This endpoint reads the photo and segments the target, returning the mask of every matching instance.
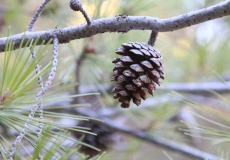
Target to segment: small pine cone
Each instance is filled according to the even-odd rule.
[[[82,4],[80,0],[70,0],[70,3],[69,4],[71,9],[75,11],[80,11],[82,7]]]
[[[86,154],[90,156],[88,158],[94,157],[94,156],[99,154],[105,151],[109,150],[110,147],[113,143],[114,142],[112,137],[114,136],[114,131],[110,129],[102,123],[98,123],[95,121],[82,121],[77,125],[79,126],[88,128],[92,129],[89,131],[96,134],[97,135],[87,134],[82,134],[84,133],[78,132],[74,132],[74,134],[77,138],[81,138],[84,135],[84,139],[82,139],[82,142],[86,144],[90,145],[97,148],[101,150],[101,152],[84,145],[82,145],[79,151]]]
[[[150,45],[140,42],[131,42],[127,43],[123,43],[121,48],[120,48],[115,52],[123,57],[119,58],[115,58],[112,62],[116,64],[113,70],[113,74],[112,81],[118,81],[117,85],[112,89],[113,97],[121,102],[121,107],[126,108],[130,107],[130,102],[132,98],[134,104],[135,103],[138,107],[141,103],[141,99],[145,100],[147,98],[146,93],[153,95],[156,88],[156,84],[160,86],[160,78],[164,80],[164,71],[162,63],[162,57],[160,53]]]

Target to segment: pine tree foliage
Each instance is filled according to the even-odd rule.
[[[39,89],[38,81],[37,80],[39,76],[47,75],[51,67],[51,63],[49,63],[45,66],[43,66],[39,74],[35,74],[35,68],[36,64],[34,59],[31,58],[31,49],[34,51],[37,39],[29,41],[23,47],[23,40],[21,43],[20,48],[16,51],[12,51],[13,44],[9,34],[9,37],[6,51],[0,55],[4,58],[4,63],[1,63],[1,77],[0,84],[1,82],[0,93],[1,91],[0,106],[1,110],[0,115],[0,126],[1,130],[0,141],[1,150],[0,150],[2,158],[8,159],[8,150],[12,141],[17,134],[22,131],[22,128],[27,127],[28,131],[25,136],[25,140],[17,147],[17,151],[15,155],[15,159],[20,159],[28,156],[33,159],[37,159],[37,157],[41,152],[45,159],[51,159],[56,157],[56,159],[66,159],[75,154],[79,154],[76,148],[77,145],[85,145],[96,150],[98,149],[70,138],[67,131],[83,132],[89,134],[93,133],[84,130],[84,128],[75,126],[64,126],[54,121],[63,118],[74,120],[86,120],[89,118],[74,115],[54,112],[51,110],[64,108],[69,106],[60,106],[50,108],[51,111],[44,111],[44,117],[51,118],[50,120],[46,119],[43,122],[46,129],[42,132],[41,137],[37,137],[38,125],[40,123],[38,119],[32,118],[29,126],[23,126],[28,120],[28,115],[34,102],[34,96]],[[59,94],[73,85],[68,86],[63,86],[56,90],[51,91],[47,96],[43,98],[43,102],[48,103],[59,100],[82,95],[62,96]],[[36,62],[40,63],[45,57],[45,52],[50,42],[36,49],[37,54]],[[72,143],[68,146],[63,146],[62,144],[67,140]],[[68,107],[85,106],[87,104],[80,104],[78,105],[73,105]],[[31,147],[35,147],[33,152],[29,151]],[[57,86],[61,84],[53,84]],[[38,113],[34,116],[37,117]]]
[[[43,96],[42,101],[45,105],[62,100],[70,102],[76,98],[81,102],[94,104],[88,109],[103,116],[102,111],[107,111],[104,116],[111,119],[114,123],[118,122],[124,124],[125,129],[129,127],[138,131],[144,131],[148,134],[177,141],[181,141],[191,144],[199,138],[193,138],[198,135],[202,138],[206,138],[209,142],[202,141],[204,145],[212,143],[221,148],[219,152],[215,147],[205,148],[222,159],[229,159],[228,153],[229,135],[229,126],[228,109],[224,109],[219,106],[206,106],[207,102],[201,104],[197,102],[188,100],[193,96],[208,97],[210,101],[214,99],[220,102],[226,102],[229,95],[221,95],[213,98],[201,93],[189,93],[179,100],[175,100],[167,95],[171,90],[164,90],[164,85],[170,82],[192,82],[207,81],[228,72],[230,66],[228,62],[230,57],[228,41],[229,37],[229,22],[228,17],[169,33],[163,33],[158,36],[155,46],[163,55],[166,79],[159,88],[155,93],[154,99],[149,98],[141,104],[141,108],[133,108],[132,102],[128,110],[117,109],[120,104],[111,97],[112,93],[105,86],[114,87],[114,83],[110,81],[113,67],[111,60],[117,56],[113,53],[121,44],[129,42],[148,42],[150,31],[131,31],[126,34],[109,33],[101,34],[82,40],[77,40],[61,46],[60,59],[63,66],[58,66],[60,73],[56,75],[55,83],[49,87],[49,91]],[[32,39],[26,43],[21,42],[21,47],[15,51],[11,50],[13,44],[8,33],[7,50],[0,54],[0,149],[2,158],[7,159],[9,147],[14,139],[24,126],[31,108],[34,103],[34,97],[39,89],[37,78],[41,75],[46,83],[52,63],[52,58],[50,51],[50,42],[35,48],[38,39]],[[82,145],[90,147],[99,152],[99,150],[80,141],[85,138],[73,139],[69,131],[75,131],[86,134],[95,135],[85,128],[74,125],[59,124],[59,119],[78,120],[87,121],[89,118],[78,115],[72,115],[64,112],[69,109],[74,113],[74,107],[89,107],[89,104],[79,104],[47,106],[43,112],[44,122],[44,129],[40,137],[37,136],[39,121],[39,114],[35,114],[35,118],[31,119],[30,126],[23,141],[18,146],[14,159],[21,159],[25,156],[35,160],[40,155],[45,159],[68,159],[72,158],[87,159],[85,155],[79,152]],[[84,0],[82,6],[93,20],[104,17],[111,17],[117,15],[139,15],[152,16],[160,18],[166,18],[209,6],[222,1],[196,1],[192,2],[170,0],[165,3],[158,1],[120,0],[122,1],[106,0]],[[51,1],[41,16],[36,29],[43,30],[54,27],[58,24],[60,28],[85,23],[85,20],[80,12],[70,12],[66,1]],[[122,159],[126,156],[129,160],[134,157],[138,159],[152,158],[153,150],[155,158],[162,159],[162,148],[144,143],[128,136],[122,136],[127,144],[120,143],[118,148],[107,152],[101,157],[97,157],[93,159]],[[6,0],[9,7],[6,13],[5,25],[18,26],[12,29],[14,33],[22,32],[29,14],[34,12],[34,5],[39,6],[40,2],[22,0]],[[178,115],[185,106],[181,99],[197,110],[192,115],[199,123],[190,123],[186,122],[182,124],[177,121]],[[101,92],[100,96],[96,94],[62,95],[67,92],[73,92],[76,82],[80,87],[77,93],[81,93],[82,88],[92,86]],[[166,153],[168,159],[184,159],[189,157],[181,157],[172,152]],[[80,72],[76,73],[76,62],[82,53],[85,55],[81,62]],[[190,127],[184,131],[193,137],[180,135],[178,128],[184,128],[184,124]],[[30,48],[37,51],[36,61],[31,58],[31,52]],[[34,69],[38,63],[41,68],[40,73],[36,75]],[[195,147],[202,150],[202,145]],[[79,77],[79,81],[75,81],[75,77]],[[207,122],[200,125],[200,121]],[[193,134],[194,129],[197,134]]]

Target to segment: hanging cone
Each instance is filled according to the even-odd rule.
[[[115,58],[112,62],[116,64],[113,70],[113,74],[112,81],[118,81],[117,85],[112,89],[113,97],[121,102],[121,107],[126,108],[130,106],[131,99],[138,107],[141,103],[141,99],[145,100],[147,97],[147,93],[153,95],[156,88],[156,84],[160,86],[160,79],[164,79],[164,71],[162,63],[162,57],[160,53],[150,45],[140,42],[131,42],[127,43],[123,43],[121,48],[120,48],[115,52],[123,57],[119,58]]]

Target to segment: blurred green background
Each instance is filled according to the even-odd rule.
[[[188,127],[181,120],[188,122],[194,121],[198,124],[213,127],[213,125],[208,123],[193,116],[190,112],[197,112],[195,108],[188,104],[181,101],[172,101],[170,98],[178,96],[171,90],[162,91],[158,86],[155,96],[150,98],[154,103],[143,103],[139,108],[132,104],[129,109],[121,109],[116,100],[113,100],[112,95],[108,90],[102,87],[98,89],[99,85],[113,85],[111,81],[113,65],[111,62],[116,56],[115,51],[123,42],[147,42],[151,32],[140,30],[126,33],[106,33],[93,36],[89,38],[71,41],[69,44],[60,44],[60,63],[56,80],[60,80],[67,84],[72,84],[77,82],[81,92],[85,92],[84,87],[90,87],[95,89],[102,94],[99,96],[81,99],[92,105],[92,109],[96,111],[103,108],[114,110],[117,114],[110,118],[134,130],[145,130],[147,134],[177,142],[182,142],[192,146],[203,151],[218,155],[221,153],[229,154],[229,145],[227,141],[223,143],[214,145],[212,140],[206,140],[186,135],[179,129]],[[159,33],[155,46],[162,54],[165,68],[165,79],[162,83],[162,86],[173,83],[220,81],[227,81],[230,77],[230,53],[230,46],[228,42],[230,33],[230,19],[228,17],[214,20],[172,32]],[[110,17],[123,14],[128,15],[151,16],[159,18],[168,18],[210,6],[222,2],[219,0],[195,0],[191,1],[183,0],[169,0],[165,1],[155,0],[82,0],[83,6],[91,18],[95,18]],[[177,152],[168,150],[159,146],[148,143],[127,135],[117,134],[115,142],[110,147],[102,159],[105,160],[132,160],[169,159],[165,153],[175,160],[194,160],[192,158]],[[12,34],[18,34],[25,30],[38,6],[41,4],[42,0],[37,1],[25,0],[0,0],[0,37],[6,37],[8,28],[10,25]],[[52,0],[44,11],[35,26],[34,31],[38,31],[52,29],[57,25],[61,28],[72,26],[84,23],[86,22],[80,12],[73,12],[68,5],[69,1],[57,0]],[[205,95],[201,93],[197,94],[183,94],[187,99],[201,103],[221,112],[223,116],[229,116],[229,102],[226,102],[222,99],[228,100],[229,94],[219,95]],[[46,52],[47,57],[42,63],[46,64],[52,59],[52,46]],[[198,113],[219,123],[219,120],[203,110]],[[199,136],[201,132],[195,132],[191,129],[188,131],[194,136]],[[80,62],[80,69],[76,72],[76,66],[79,66],[78,58],[84,55]],[[163,102],[159,100],[163,97],[169,97],[169,99]],[[73,88],[69,92],[77,92]]]

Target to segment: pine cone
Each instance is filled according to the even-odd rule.
[[[70,0],[70,3],[69,4],[71,9],[75,11],[80,11],[82,7],[82,4],[80,0]]]
[[[91,130],[90,132],[94,133],[97,135],[88,134],[83,134],[79,132],[74,132],[74,135],[78,138],[82,137],[84,135],[84,139],[81,141],[87,144],[97,148],[101,150],[101,152],[84,145],[82,145],[79,151],[86,154],[90,156],[88,158],[94,157],[94,156],[99,154],[103,152],[104,151],[109,150],[110,146],[111,145],[113,144],[113,140],[112,138],[114,134],[114,131],[110,129],[102,123],[98,123],[95,121],[82,121],[77,125],[83,127],[90,128]]]
[[[164,73],[161,54],[155,49],[151,46],[147,44],[140,42],[131,42],[127,43],[123,43],[121,48],[120,48],[115,52],[123,57],[119,58],[115,58],[112,62],[116,64],[113,70],[113,74],[112,81],[117,81],[118,83],[112,90],[113,96],[116,100],[118,98],[119,102],[121,102],[121,107],[126,108],[130,107],[130,102],[132,98],[134,104],[135,103],[138,107],[141,103],[141,99],[145,100],[147,98],[146,95],[147,91],[152,96],[156,88],[156,84],[160,85],[160,78],[164,80]]]

